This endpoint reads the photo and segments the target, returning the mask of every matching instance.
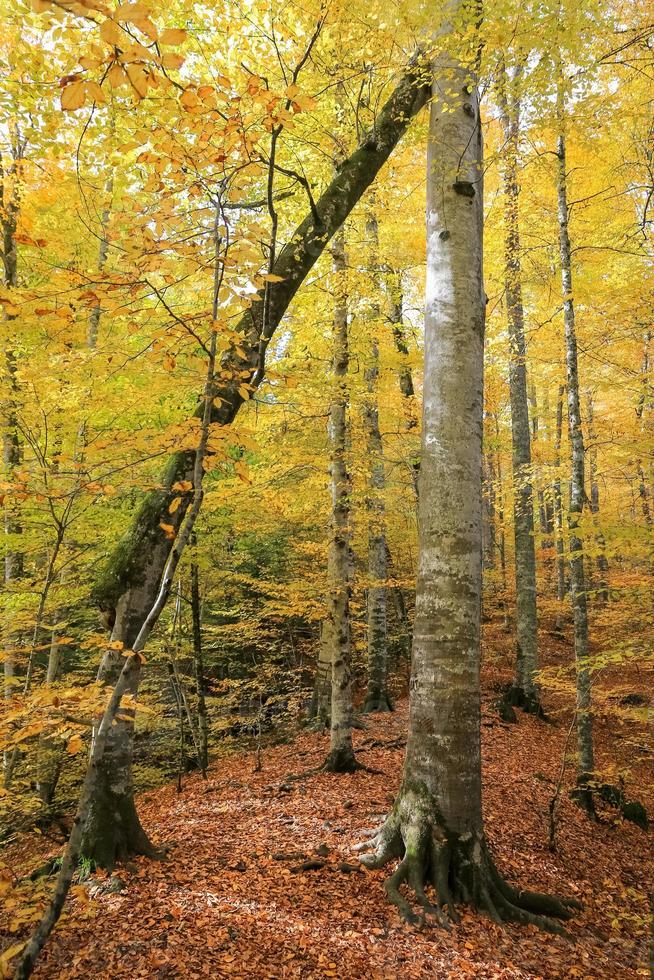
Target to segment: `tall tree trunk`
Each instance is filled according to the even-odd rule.
[[[47,812],[52,806],[63,760],[63,747],[60,739],[55,739],[44,736],[39,739],[38,758],[37,790],[40,800]],[[60,642],[61,636],[59,630],[54,630],[51,639],[45,678],[45,686],[51,686],[60,678],[63,648]]]
[[[539,439],[540,431],[537,391],[533,378],[529,378],[528,391],[528,398],[531,414],[531,422],[532,444],[535,447]],[[538,469],[532,470],[532,482],[535,486],[538,503],[538,511],[540,530],[542,534],[547,534],[548,530],[547,511],[544,492],[538,478]]]
[[[592,794],[584,788],[592,781],[594,771],[593,726],[591,699],[591,677],[588,659],[589,652],[587,600],[583,548],[580,525],[585,499],[584,478],[585,456],[580,404],[580,396],[571,253],[568,220],[565,113],[563,87],[559,81],[557,96],[559,131],[557,142],[557,189],[560,261],[561,267],[565,333],[568,427],[572,458],[568,519],[569,537],[569,558],[574,626],[576,688],[578,774],[581,800],[587,808],[592,809]]]
[[[331,707],[331,685],[332,663],[332,629],[330,620],[327,618],[322,621],[320,629],[319,650],[311,700],[308,711],[308,717],[316,729],[326,729],[330,727]]]
[[[425,315],[425,357],[422,450],[419,502],[419,548],[409,732],[402,784],[393,808],[376,841],[376,852],[364,862],[374,868],[398,856],[403,860],[386,884],[387,894],[409,921],[417,919],[398,886],[407,880],[423,910],[441,919],[443,903],[452,915],[458,899],[486,909],[496,920],[507,918],[550,924],[534,912],[565,912],[560,902],[511,890],[496,871],[485,841],[481,801],[480,699],[480,650],[483,388],[485,298],[482,269],[483,206],[481,125],[474,70],[444,51],[435,60],[427,168],[427,273]],[[455,0],[446,11],[458,20],[466,10],[465,0]],[[435,885],[439,906],[431,905],[424,892],[426,881]]]
[[[379,368],[379,343],[377,335],[380,310],[377,299],[381,286],[380,279],[378,229],[376,214],[371,210],[366,223],[366,232],[372,260],[372,286],[375,296],[371,311],[373,321],[369,349],[369,358],[365,371],[366,394],[363,405],[363,418],[366,435],[367,463],[370,469],[366,503],[368,526],[368,574],[367,597],[368,647],[368,686],[363,711],[367,713],[393,710],[387,691],[388,645],[387,614],[387,551],[384,502],[385,476],[382,438],[379,423],[379,401],[378,390]]]
[[[254,303],[237,326],[244,356],[236,353],[223,366],[226,373],[235,379],[217,386],[212,421],[229,426],[243,404],[242,390],[244,379],[255,389],[264,377],[265,349],[295,295],[331,239],[372,182],[429,96],[430,87],[423,82],[424,67],[419,56],[406,72],[376,118],[374,129],[342,164],[333,179],[278,256],[271,272],[282,281],[268,284],[264,331],[262,303]],[[172,456],[162,477],[161,488],[147,494],[136,515],[131,528],[107,560],[93,590],[94,600],[113,626],[111,640],[129,647],[155,597],[171,546],[160,525],[163,521],[178,531],[189,503],[187,497],[172,515],[169,511],[176,481],[191,479],[195,460],[194,452],[179,452]],[[119,721],[108,735],[100,776],[93,787],[98,803],[93,802],[84,851],[104,866],[110,866],[118,854],[146,853],[151,849],[136,815],[131,774],[133,725]],[[104,657],[98,676],[104,683],[113,684],[121,669],[122,659],[120,652],[110,647]],[[132,695],[138,691],[140,668],[138,664],[127,679]]]
[[[597,475],[597,437],[594,422],[594,405],[592,392],[587,390],[586,397],[589,445],[588,449],[590,493],[589,505],[593,518],[597,550],[596,564],[599,575],[599,580],[596,595],[600,602],[604,603],[608,601],[609,595],[608,577],[609,567],[606,551],[606,541],[599,516],[600,510],[600,500],[599,485]]]
[[[418,420],[414,384],[411,368],[408,362],[409,349],[407,342],[403,319],[403,298],[402,277],[400,272],[391,269],[387,270],[386,283],[388,318],[392,329],[395,348],[401,359],[398,374],[398,379],[400,390],[403,396],[403,404],[404,426],[409,434],[417,427]],[[419,456],[412,452],[409,462],[414,489],[417,496],[420,465]]]
[[[202,637],[202,611],[199,578],[199,570],[196,562],[191,563],[191,603],[194,669],[197,705],[199,753],[199,763],[203,778],[207,779],[208,757],[208,721],[205,691],[206,683],[204,668]]]
[[[514,493],[514,526],[517,652],[515,681],[507,695],[507,701],[537,715],[542,713],[536,675],[538,668],[537,599],[531,447],[523,301],[522,295],[519,214],[518,156],[519,148],[520,102],[505,91],[506,77],[504,72],[500,93],[501,116],[505,139],[503,162],[505,206],[505,290],[509,337],[509,381],[512,440],[512,470]]]
[[[412,640],[410,623],[403,591],[401,585],[397,584],[390,589],[390,593],[393,600],[398,646],[400,656],[409,662],[410,658]],[[387,567],[388,573],[391,577],[395,576],[393,559],[387,542]]]
[[[490,454],[484,452],[482,460],[482,561],[484,571],[493,571],[496,566],[496,553],[498,548],[497,543],[495,505],[494,468]]]
[[[555,446],[555,462],[556,474],[553,486],[553,495],[556,526],[556,555],[557,577],[557,611],[555,629],[560,630],[563,624],[563,606],[566,591],[564,527],[563,506],[560,471],[561,465],[561,450],[563,426],[563,403],[565,392],[565,386],[561,385],[558,390],[557,401]]]
[[[347,417],[349,398],[347,375],[349,366],[348,315],[345,282],[346,265],[344,237],[341,231],[337,236],[332,247],[334,274],[333,371],[333,389],[329,413],[330,485],[332,507],[331,518],[331,535],[328,554],[328,635],[331,642],[331,706],[330,751],[323,767],[329,772],[351,772],[359,768],[354,752],[352,738],[353,709],[352,694],[350,607],[350,485],[346,462],[348,435]]]

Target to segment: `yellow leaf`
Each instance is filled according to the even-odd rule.
[[[87,96],[94,101],[102,104],[106,103],[106,99],[101,87],[96,81],[88,81],[85,83],[86,93]]]
[[[187,109],[195,108],[198,105],[199,101],[197,94],[191,89],[186,89],[180,99],[181,104]]]
[[[67,753],[70,755],[74,755],[80,752],[83,747],[83,743],[81,737],[77,736],[73,736],[69,741],[67,745]]]
[[[185,60],[183,56],[175,53],[164,53],[161,58],[161,65],[166,68],[177,69],[181,67]]]
[[[117,20],[123,22],[133,22],[134,18],[138,19],[149,16],[150,10],[142,3],[136,2],[134,3],[125,3],[121,4],[117,7],[115,15]]]
[[[11,946],[4,950],[0,956],[0,976],[4,978],[8,978],[12,976],[14,971],[10,966],[10,961],[24,949],[26,943],[22,942]]]
[[[65,86],[62,91],[61,96],[61,106],[63,110],[72,111],[82,107],[85,103],[85,84],[81,81],[76,81]]]
[[[147,75],[144,69],[136,65],[130,64],[126,66],[127,74],[132,85],[137,94],[142,98],[147,94]]]
[[[316,101],[313,97],[306,95],[298,95],[293,101],[293,108],[297,111],[312,109],[316,107]]]
[[[262,276],[263,280],[269,282],[275,283],[276,282],[280,282],[284,281],[284,278],[274,274],[270,273],[271,274],[266,274]]]
[[[173,539],[175,535],[175,529],[173,525],[168,524],[164,522],[160,522],[159,527],[164,531],[167,538],[169,539]]]
[[[109,70],[107,74],[107,78],[112,87],[116,88],[127,83],[128,79],[124,70],[119,64],[114,64]]]
[[[79,58],[79,62],[82,67],[88,70],[94,69],[98,67],[102,64],[101,60],[97,58],[93,58],[85,55]]]
[[[192,481],[185,480],[183,481],[178,481],[173,484],[171,489],[175,491],[186,492],[192,489],[193,485]]]
[[[102,39],[107,43],[113,45],[117,45],[124,44],[125,36],[116,23],[108,17],[102,24],[99,32]]]
[[[249,473],[247,465],[240,461],[234,462],[234,470],[239,479],[248,484],[251,482],[249,478]]]
[[[167,29],[162,32],[160,36],[160,40],[163,44],[176,45],[183,43],[187,39],[188,35],[186,31],[182,29]]]
[[[175,497],[171,502],[168,509],[169,513],[175,513],[179,507],[181,503],[181,497]]]

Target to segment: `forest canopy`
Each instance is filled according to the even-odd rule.
[[[646,976],[651,965],[653,572],[654,568],[654,16],[646,0],[448,0],[405,3],[148,0],[0,0],[0,211],[1,634],[0,976],[169,976]],[[163,919],[153,896],[166,887],[166,909],[184,907],[180,889],[192,879],[222,897],[197,900],[195,940],[175,954],[147,931]],[[131,915],[134,949],[73,956],[105,922],[108,943],[119,907]],[[266,799],[285,833],[264,829],[247,808]],[[333,902],[360,915],[360,932],[349,936],[333,920]],[[297,944],[287,928],[305,929],[313,902],[322,938]],[[266,910],[265,923],[239,906],[239,895]],[[304,812],[312,800],[319,809],[323,831]],[[310,903],[273,915],[306,892]]]

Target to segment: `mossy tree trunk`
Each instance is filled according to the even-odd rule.
[[[435,62],[427,163],[427,273],[425,315],[425,358],[422,448],[419,501],[419,543],[409,732],[402,784],[391,813],[375,841],[376,851],[364,863],[377,868],[396,856],[403,858],[385,888],[406,919],[417,918],[398,886],[406,880],[423,911],[444,922],[444,906],[452,917],[457,900],[485,909],[495,920],[514,919],[552,925],[541,913],[567,914],[561,902],[542,896],[516,892],[498,875],[485,841],[481,801],[480,708],[480,653],[483,385],[485,299],[482,268],[482,143],[478,96],[472,67],[444,49],[455,44],[455,38],[441,37]],[[458,24],[466,12],[465,0],[456,0],[446,10]],[[433,902],[424,890],[430,883],[436,892]]]

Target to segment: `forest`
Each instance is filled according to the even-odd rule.
[[[654,313],[654,12],[648,0],[347,0],[0,0],[0,425],[1,429],[0,978],[56,980],[219,977],[378,980],[654,977]]]

